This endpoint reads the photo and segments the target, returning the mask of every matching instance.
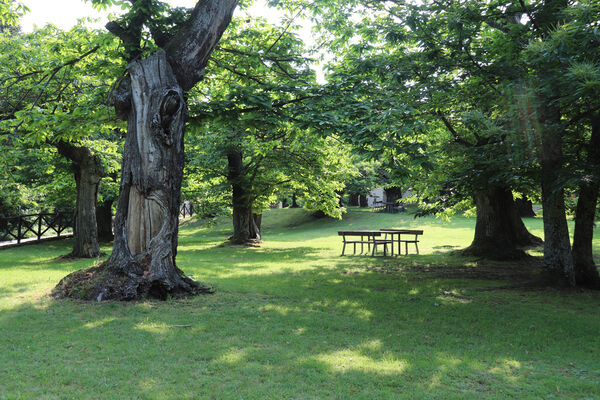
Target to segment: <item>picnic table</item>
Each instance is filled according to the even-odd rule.
[[[338,235],[343,237],[343,246],[341,256],[345,256],[346,244],[353,244],[353,254],[357,253],[357,245],[360,244],[360,255],[364,252],[364,245],[367,245],[367,252],[374,256],[378,246],[383,246],[383,255],[387,256],[388,245],[390,245],[392,256],[394,253],[394,242],[398,243],[398,253],[401,254],[401,244],[405,243],[405,253],[408,254],[408,244],[411,243],[415,245],[417,254],[419,254],[418,243],[418,236],[423,234],[423,230],[393,229],[381,229],[377,230],[356,230],[338,231]],[[410,235],[415,238],[402,238],[402,235]],[[381,238],[382,234],[385,237]]]
[[[389,234],[391,241],[391,253],[393,256],[394,248],[394,241],[396,241],[398,245],[398,252],[401,253],[401,244],[404,243],[405,245],[405,254],[408,255],[408,244],[410,243],[414,244],[417,254],[419,254],[418,243],[419,242],[418,237],[419,235],[423,235],[423,230],[397,229],[386,229],[380,229],[380,231],[386,235],[384,237],[386,240]],[[411,237],[403,239],[401,235],[408,235]],[[396,240],[393,236],[397,236]]]
[[[353,244],[353,254],[356,254],[357,244],[360,244],[360,254],[364,253],[364,245],[367,244],[367,251],[374,255],[378,245],[384,245],[384,256],[387,252],[387,245],[390,241],[386,239],[377,239],[383,235],[380,230],[351,230],[347,231],[338,231],[338,235],[343,237],[343,243],[342,256],[345,254],[346,244]]]
[[[394,213],[406,211],[403,205],[397,202],[389,202],[375,201],[372,206],[380,211],[387,213]]]

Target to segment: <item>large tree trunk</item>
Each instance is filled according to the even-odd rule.
[[[297,196],[295,192],[292,195],[292,202],[290,207],[293,208],[299,208],[299,206],[297,202]]]
[[[230,238],[231,242],[238,244],[244,244],[255,243],[261,240],[260,231],[260,223],[262,216],[258,217],[258,215],[253,213],[251,199],[247,187],[243,166],[243,158],[241,152],[233,150],[227,153],[228,163],[228,179],[232,187],[233,226],[234,230],[233,236]]]
[[[542,240],[529,232],[518,215],[511,191],[505,188],[493,187],[474,196],[477,214],[475,234],[472,244],[462,252],[467,255],[473,255],[498,260],[517,259],[525,257],[526,253],[521,248],[541,244]]]
[[[250,221],[252,217],[251,207],[242,207],[233,205],[233,211],[232,216],[234,232],[230,240],[232,243],[239,244],[244,244],[249,243],[250,239]]]
[[[542,168],[541,172],[543,217],[544,227],[544,279],[548,283],[560,286],[575,286],[576,282],[571,252],[564,197],[564,189],[560,174],[563,166],[562,135],[560,128],[560,114],[555,110],[549,110],[542,106],[542,156],[541,160]]]
[[[580,183],[579,196],[576,210],[574,235],[572,253],[575,273],[576,285],[599,289],[600,287],[600,277],[594,261],[592,243],[595,217],[597,201],[600,187],[600,118],[597,118],[592,121],[592,133],[590,141],[588,145],[587,168],[587,173]]]
[[[74,257],[89,258],[94,258],[100,256],[100,251],[98,239],[96,213],[97,195],[99,183],[102,178],[105,174],[100,158],[92,153],[91,150],[85,147],[78,147],[66,142],[61,141],[56,144],[57,149],[60,154],[72,161],[73,166],[77,192],[73,231],[74,231],[73,242],[73,250],[70,255]]]
[[[183,142],[185,117],[187,112],[183,90],[188,90],[200,79],[209,56],[230,20],[238,0],[204,0],[197,3],[190,17],[165,46],[166,51],[159,50],[145,60],[132,61],[128,66],[129,76],[113,99],[119,115],[127,115],[128,131],[124,149],[120,192],[115,219],[113,253],[107,261],[99,266],[76,272],[62,279],[54,290],[54,295],[99,300],[129,300],[150,297],[165,299],[169,296],[178,297],[213,291],[210,286],[201,285],[183,274],[176,264],[179,205],[184,158]],[[118,34],[123,30],[122,40],[128,41],[126,30],[112,29]]]
[[[359,201],[360,207],[368,207],[368,200],[367,195],[365,195],[361,194],[360,196],[359,194]]]
[[[351,193],[349,196],[348,205],[351,206],[359,206],[360,204],[359,200],[360,196],[358,193]]]
[[[384,189],[386,197],[386,202],[396,202],[397,200],[402,198],[402,191],[400,187],[395,186]]]

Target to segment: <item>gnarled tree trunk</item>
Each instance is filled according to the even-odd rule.
[[[572,252],[575,274],[575,278],[577,285],[596,289],[600,288],[600,277],[593,258],[593,250],[592,245],[594,225],[597,201],[600,187],[600,118],[597,118],[592,121],[592,133],[588,147],[587,166],[588,168],[587,173],[580,184],[579,195],[576,209],[574,234]]]
[[[115,234],[112,254],[108,260],[99,266],[76,272],[62,279],[54,290],[55,296],[68,296],[101,301],[109,299],[128,300],[150,297],[165,299],[169,296],[178,297],[213,291],[211,287],[197,283],[185,275],[176,265],[179,205],[184,158],[183,138],[186,113],[184,90],[190,89],[200,79],[209,56],[231,18],[237,0],[206,0],[198,2],[189,19],[166,45],[146,59],[133,61],[128,65],[129,75],[114,100],[119,115],[127,115],[128,129],[123,158],[120,191],[114,227]],[[121,39],[127,40],[127,31]]]
[[[541,244],[542,240],[529,232],[518,215],[511,191],[502,187],[493,187],[474,196],[477,214],[475,234],[472,244],[462,252],[465,254],[499,260],[518,259],[526,256],[522,248],[529,246]]]
[[[147,59],[133,62],[129,65],[131,92],[131,108],[128,121],[128,132],[124,149],[119,200],[115,219],[113,252],[109,259],[92,273],[97,279],[90,281],[81,297],[97,299],[133,299],[147,297],[165,298],[169,295],[180,296],[194,294],[200,287],[175,266],[181,184],[184,158],[183,145],[184,122],[186,109],[183,93],[174,75],[163,51],[159,50]],[[69,292],[68,281],[62,283]]]
[[[106,174],[99,157],[93,154],[89,148],[76,146],[63,141],[56,143],[56,147],[59,153],[73,162],[73,166],[77,192],[73,231],[74,231],[73,242],[73,250],[70,255],[74,257],[89,258],[94,258],[99,256],[100,252],[97,229],[96,210],[98,186],[102,177]]]

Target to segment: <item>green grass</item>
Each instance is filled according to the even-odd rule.
[[[47,293],[66,273],[93,264],[95,260],[64,262],[52,260],[69,251],[69,240],[0,251],[0,399],[359,399],[600,398],[600,293],[513,286],[513,282],[479,279],[453,272],[486,270],[485,263],[448,254],[449,249],[468,245],[473,235],[473,219],[457,218],[448,223],[433,219],[415,219],[405,214],[389,215],[354,209],[343,221],[314,220],[300,210],[273,210],[264,215],[265,244],[258,248],[222,245],[231,232],[225,219],[210,228],[198,222],[185,222],[181,228],[178,264],[185,272],[217,286],[217,294],[178,301],[123,303],[84,303],[51,299]],[[336,230],[409,226],[426,230],[420,247],[423,255],[383,259],[359,256],[340,257],[341,243]],[[541,220],[526,221],[532,232],[541,235]],[[500,270],[511,265],[498,263],[490,266]],[[600,253],[600,238],[596,235],[595,250]]]

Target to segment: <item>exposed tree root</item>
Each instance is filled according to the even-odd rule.
[[[460,251],[459,251],[461,255],[479,257],[492,260],[501,261],[507,261],[522,260],[530,257],[524,250],[512,246],[500,247],[494,244],[487,245],[481,244],[473,245],[472,245]]]
[[[127,301],[152,298],[163,300],[170,298],[181,298],[193,296],[200,294],[208,294],[216,292],[211,285],[197,282],[186,276],[178,269],[179,276],[159,279],[151,277],[147,272],[142,274],[133,273],[125,274],[123,270],[110,265],[110,260],[99,265],[76,271],[63,278],[52,291],[52,296],[56,298],[71,298],[90,301],[104,301],[108,300]],[[134,268],[129,267],[133,270],[143,271],[142,267]]]
[[[57,262],[74,261],[81,259],[88,258],[101,258],[106,256],[107,254],[102,252],[98,255],[95,257],[83,257],[74,255],[72,251],[71,253],[66,254],[56,257],[53,261]]]

